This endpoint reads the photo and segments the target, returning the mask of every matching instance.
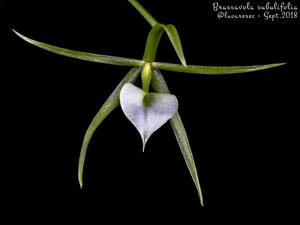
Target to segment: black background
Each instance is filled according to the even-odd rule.
[[[218,20],[213,12],[210,1],[165,1],[151,0],[140,1],[161,22],[175,24],[180,34],[186,58],[188,64],[213,65],[248,65],[289,62],[284,66],[254,73],[222,76],[212,76],[185,74],[162,71],[172,93],[178,97],[180,106],[179,110],[188,133],[204,194],[205,208],[200,206],[196,191],[169,124],[164,126],[152,136],[147,145],[145,153],[141,152],[142,144],[138,133],[118,108],[103,123],[95,133],[89,147],[84,176],[85,187],[81,191],[77,182],[77,162],[82,141],[86,128],[102,104],[130,68],[85,62],[56,55],[37,48],[26,43],[13,34],[12,28],[33,39],[72,49],[112,55],[141,58],[150,27],[128,2],[119,0],[103,1],[8,1],[1,2],[1,217],[2,224],[107,224],[142,223],[202,224],[299,224],[299,27],[299,20],[265,21],[261,19],[251,20]],[[179,62],[166,36],[161,41],[157,54],[157,61]]]

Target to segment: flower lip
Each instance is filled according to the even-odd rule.
[[[172,118],[174,114],[178,111],[178,101],[175,95],[169,94],[153,93],[151,92],[147,93],[130,83],[126,83],[122,88],[120,95],[120,101],[121,107],[126,117],[127,117],[140,133],[143,143],[143,152],[146,143],[152,134],[156,131],[170,119]]]

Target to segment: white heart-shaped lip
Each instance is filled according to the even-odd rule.
[[[139,132],[141,136],[143,143],[143,150],[144,152],[145,145],[150,136],[171,118],[177,112],[178,108],[178,101],[176,96],[169,94],[151,93],[147,93],[130,83],[126,83],[122,88],[120,95],[120,101],[121,107],[123,111],[126,116],[133,124]]]

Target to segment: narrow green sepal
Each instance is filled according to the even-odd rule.
[[[29,43],[45,50],[61,55],[69,57],[83,60],[93,62],[108,64],[114,65],[127,66],[142,66],[144,62],[141,60],[134,59],[121,57],[97,54],[79,51],[73,50],[68,49],[59,47],[34,40],[24,36],[14,30],[13,31],[14,33],[20,37],[20,38]]]
[[[178,32],[175,26],[171,24],[163,25],[165,24],[158,23],[156,19],[136,0],[128,0],[139,12],[149,23],[154,29],[151,30],[148,37],[153,36],[154,41],[150,39],[148,45],[148,39],[145,50],[144,59],[147,62],[153,62],[155,58],[155,55],[158,44],[162,33],[162,29],[166,32],[179,58],[183,66],[186,67],[186,61],[184,56],[182,47]],[[148,53],[148,52],[153,52],[149,54]],[[151,32],[153,33],[151,36]],[[152,50],[149,48],[153,48]]]
[[[162,25],[168,36],[182,64],[185,68],[187,66],[182,47],[181,41],[177,30],[175,26],[171,24],[167,24],[169,25]]]
[[[164,32],[163,26],[160,24],[156,24],[151,30],[148,35],[144,52],[144,56],[143,57],[144,61],[150,63],[154,62],[156,55],[157,48],[163,32]]]
[[[192,65],[188,65],[185,67],[179,64],[166,63],[162,62],[155,62],[151,65],[156,68],[163,70],[178,72],[187,73],[199,74],[212,75],[218,75],[231,74],[244,73],[267,69],[280,66],[287,64],[285,63],[278,63],[261,65],[243,66],[208,66]]]
[[[172,127],[173,131],[175,135],[181,151],[187,166],[195,185],[197,190],[201,205],[204,206],[202,192],[200,184],[198,177],[197,171],[193,156],[189,142],[187,134],[179,114],[178,112],[170,119],[170,123]],[[154,91],[161,93],[170,93],[170,92],[166,83],[163,77],[158,69],[154,69],[153,72],[153,76],[151,84]]]
[[[173,47],[183,66],[186,67],[186,62],[183,51],[179,35],[175,26],[170,24],[166,25],[158,23],[151,29],[151,30],[148,35],[148,36],[144,53],[144,61],[146,62],[150,62],[150,63],[154,62],[156,55],[157,48],[162,34],[165,30]]]
[[[87,130],[85,134],[80,153],[78,169],[78,179],[81,189],[83,186],[83,172],[86,155],[88,145],[92,137],[94,132],[97,128],[108,115],[120,104],[119,97],[122,88],[124,84],[129,83],[134,83],[138,77],[141,70],[141,66],[136,68],[132,68],[122,80],[108,98],[93,119]]]

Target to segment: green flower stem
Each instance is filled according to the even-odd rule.
[[[149,32],[146,44],[144,55],[144,60],[147,62],[153,62],[155,58],[156,51],[163,31],[166,31],[167,34],[180,60],[183,66],[186,66],[186,63],[182,48],[180,39],[177,30],[175,26],[171,24],[166,24],[168,25],[158,23],[151,15],[138,1],[134,0],[129,0],[129,1],[143,16],[150,24],[153,27],[151,31]]]
[[[158,23],[156,19],[136,0],[128,0],[139,12],[147,21],[153,28],[157,23]]]

